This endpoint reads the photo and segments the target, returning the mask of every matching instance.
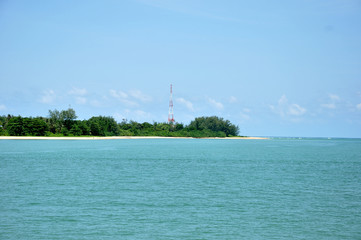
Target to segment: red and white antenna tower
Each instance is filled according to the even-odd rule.
[[[173,107],[172,90],[172,83],[170,86],[170,94],[169,107],[168,122],[169,124],[173,124],[175,122],[174,118]]]

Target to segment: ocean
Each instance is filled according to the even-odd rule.
[[[0,140],[0,239],[198,239],[361,239],[361,139],[309,139],[273,138],[268,140],[211,139],[132,139],[110,140]]]

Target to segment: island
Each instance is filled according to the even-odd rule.
[[[229,121],[217,116],[201,117],[197,117],[187,125],[180,123],[155,122],[151,123],[146,122],[140,123],[130,120],[124,120],[119,123],[111,116],[98,116],[92,117],[86,120],[77,120],[77,116],[74,109],[70,108],[69,109],[60,111],[56,110],[49,110],[48,117],[27,117],[7,115],[8,116],[0,116],[0,136],[7,137],[25,137],[26,140],[32,137],[63,138],[80,137],[84,139],[94,139],[99,137],[103,139],[126,138],[157,138],[161,137],[186,138],[246,138],[239,135],[239,127],[233,124]]]

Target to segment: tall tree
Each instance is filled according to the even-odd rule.
[[[61,114],[57,109],[53,110],[49,110],[49,116],[48,114],[49,120],[49,130],[53,133],[60,133],[63,126],[63,122]]]
[[[74,109],[70,108],[69,109],[61,111],[60,116],[63,123],[63,124],[67,130],[70,130],[72,128],[76,118],[77,118],[76,114]]]
[[[75,110],[71,108],[70,108],[66,110],[62,110],[60,114],[62,120],[67,121],[65,120],[69,120],[72,121],[76,119],[77,117]]]
[[[20,136],[24,135],[23,120],[24,119],[20,116],[16,117],[14,117],[10,118],[7,125],[7,129],[8,133],[12,136]]]
[[[74,109],[70,108],[66,110],[62,110],[60,113],[57,109],[53,110],[49,110],[49,130],[54,133],[58,133],[65,132],[69,131],[72,127],[77,116]],[[62,128],[66,127],[65,128],[65,129]]]

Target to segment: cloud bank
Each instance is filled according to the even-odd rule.
[[[218,110],[223,110],[224,108],[223,104],[221,102],[217,102],[217,101],[211,98],[208,98],[208,103],[213,107]]]
[[[190,111],[194,112],[194,110],[193,103],[183,98],[177,98],[176,101],[177,103],[182,105],[184,106]]]
[[[307,112],[307,109],[303,107],[302,108],[299,104],[293,103],[289,103],[288,99],[287,99],[286,95],[282,95],[280,99],[278,100],[278,104],[276,105],[270,105],[270,109],[274,112],[278,114],[282,117],[299,117],[303,115]]]
[[[50,89],[51,90],[46,90],[44,91],[42,96],[41,97],[40,101],[41,103],[50,104],[54,102],[56,98],[56,95],[54,91]]]

